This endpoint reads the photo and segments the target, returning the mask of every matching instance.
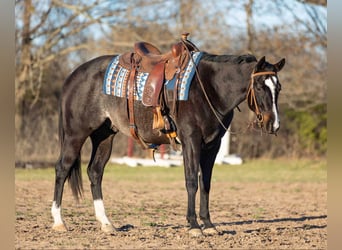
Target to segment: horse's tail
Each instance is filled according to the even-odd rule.
[[[83,187],[81,171],[81,157],[79,153],[78,155],[68,172],[67,178],[74,197],[78,202],[80,196],[81,197],[82,197],[83,191]],[[58,123],[59,129],[59,138],[60,144],[61,150],[62,148],[64,143],[65,133],[63,125],[63,115],[61,106],[60,104],[59,115],[59,125]],[[62,150],[61,151],[60,160],[62,160]]]
[[[70,170],[69,171],[68,177],[68,181],[74,197],[78,202],[80,196],[81,197],[82,197],[83,189],[82,177],[81,172],[81,158],[80,153],[77,158],[74,162]]]
[[[61,101],[60,99],[59,108],[59,112],[58,116],[59,114],[59,118],[58,122],[59,120],[58,127],[59,136],[60,148],[62,149],[64,141],[65,134],[64,131],[63,124],[62,109],[61,105]],[[61,152],[62,154],[62,151]]]

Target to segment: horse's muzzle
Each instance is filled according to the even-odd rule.
[[[275,134],[273,135],[277,136],[277,132],[279,129],[279,127],[275,128],[271,127],[273,128],[269,131],[269,134]]]
[[[277,135],[277,131],[279,130],[280,124],[279,126],[279,121],[276,121],[273,114],[268,112],[264,114],[263,123],[265,125],[264,129],[268,132],[266,133]]]

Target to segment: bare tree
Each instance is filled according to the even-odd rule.
[[[251,53],[255,52],[254,51],[254,45],[253,41],[255,40],[254,37],[254,28],[252,22],[253,24],[253,6],[254,0],[249,0],[245,5],[246,16],[247,34],[247,50]]]
[[[43,75],[47,65],[57,58],[82,49],[90,49],[85,31],[94,24],[100,24],[100,21],[115,14],[113,10],[104,10],[94,18],[93,16],[100,1],[91,1],[86,5],[78,5],[72,1],[53,0],[47,3],[33,0],[17,1],[16,6],[17,32],[16,30],[17,60],[16,86],[15,90],[17,103],[21,101],[25,94],[29,92],[34,97],[31,101],[31,106],[37,102],[41,88]]]
[[[296,11],[288,2],[284,1],[278,1],[279,5],[283,6],[283,10],[285,10],[292,14],[297,24],[305,28],[305,34],[310,37],[314,44],[321,46],[325,48],[327,47],[327,28],[326,15],[321,12],[326,12],[327,1],[325,0],[319,1],[321,0],[311,0],[303,1],[297,0],[298,2],[303,3],[304,8],[308,18],[304,19],[302,18],[302,14]],[[321,9],[317,8],[317,5],[322,6]],[[325,8],[325,11],[321,10]]]

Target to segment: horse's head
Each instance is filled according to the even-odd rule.
[[[266,130],[269,134],[276,134],[280,126],[280,121],[278,111],[278,106],[277,102],[279,93],[281,89],[281,85],[278,78],[277,73],[282,69],[285,64],[285,58],[281,59],[277,64],[271,64],[265,61],[265,57],[262,57],[257,63],[255,67],[251,76],[251,81],[248,89],[247,96],[247,101],[249,106],[252,111],[254,111],[257,117],[257,123],[261,128]]]

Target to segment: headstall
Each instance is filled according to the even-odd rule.
[[[264,118],[262,112],[260,112],[259,106],[256,99],[254,87],[254,77],[264,75],[276,75],[276,72],[270,71],[260,72],[254,73],[254,71],[253,71],[248,89],[246,98],[250,108],[251,108],[254,104],[255,110],[250,109],[255,112],[257,118],[257,122],[259,127],[262,127],[263,125]]]

